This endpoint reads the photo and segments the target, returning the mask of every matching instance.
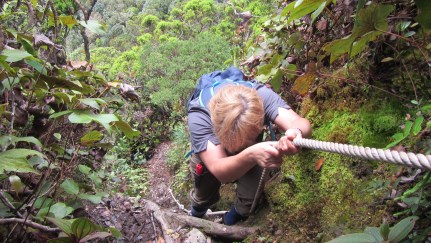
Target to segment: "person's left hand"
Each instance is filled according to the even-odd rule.
[[[285,136],[281,137],[279,141],[278,140],[277,149],[282,153],[288,155],[292,155],[297,153],[300,151],[300,147],[295,146],[293,143],[293,139],[297,138],[295,137],[302,138],[302,134],[300,129],[296,128],[290,128],[285,132]]]

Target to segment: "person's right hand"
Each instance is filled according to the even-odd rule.
[[[282,154],[277,148],[277,146],[278,142],[270,141],[266,142],[263,142],[255,144],[251,146],[246,149],[250,153],[251,157],[255,160],[258,165],[264,168],[276,168],[280,167],[283,161],[282,158]]]

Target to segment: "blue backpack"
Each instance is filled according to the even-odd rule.
[[[194,90],[192,94],[189,98],[187,102],[187,109],[189,106],[191,101],[199,97],[199,102],[201,107],[205,107],[208,102],[214,94],[214,88],[220,84],[229,82],[238,85],[242,85],[250,87],[254,87],[257,82],[243,81],[244,75],[242,71],[234,67],[231,67],[226,70],[222,71],[216,71],[203,75],[199,78],[197,87]]]

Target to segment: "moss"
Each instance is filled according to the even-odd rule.
[[[267,186],[268,201],[272,212],[268,217],[272,223],[271,227],[282,228],[289,232],[277,238],[278,241],[310,241],[329,240],[342,233],[349,233],[369,225],[378,226],[385,212],[385,207],[376,208],[373,203],[381,197],[385,190],[381,190],[379,194],[374,190],[369,190],[369,181],[377,177],[372,172],[377,167],[376,163],[333,153],[304,149],[301,154],[288,157],[282,167],[282,177],[278,183],[273,183]],[[310,120],[313,125],[313,139],[324,141],[340,142],[353,145],[383,147],[387,144],[389,138],[397,129],[402,113],[397,103],[385,100],[376,101],[372,100],[360,107],[348,108],[349,107],[327,109],[325,105],[317,105],[310,99],[306,99],[302,104],[300,114]],[[323,159],[325,165],[317,172],[315,166],[316,162]],[[389,168],[391,165],[378,163],[379,167]]]

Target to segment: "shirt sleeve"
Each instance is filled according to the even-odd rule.
[[[219,140],[218,140],[213,131],[213,126],[209,115],[201,111],[190,111],[188,114],[188,125],[190,134],[190,138],[192,149],[194,153],[198,153],[206,150],[208,141],[210,141],[216,145],[220,144]]]
[[[270,121],[274,122],[276,117],[278,116],[278,109],[279,107],[287,109],[291,109],[291,107],[277,94],[271,89],[263,85],[257,89],[259,95],[262,97],[264,106],[265,114],[265,118],[270,120]]]

